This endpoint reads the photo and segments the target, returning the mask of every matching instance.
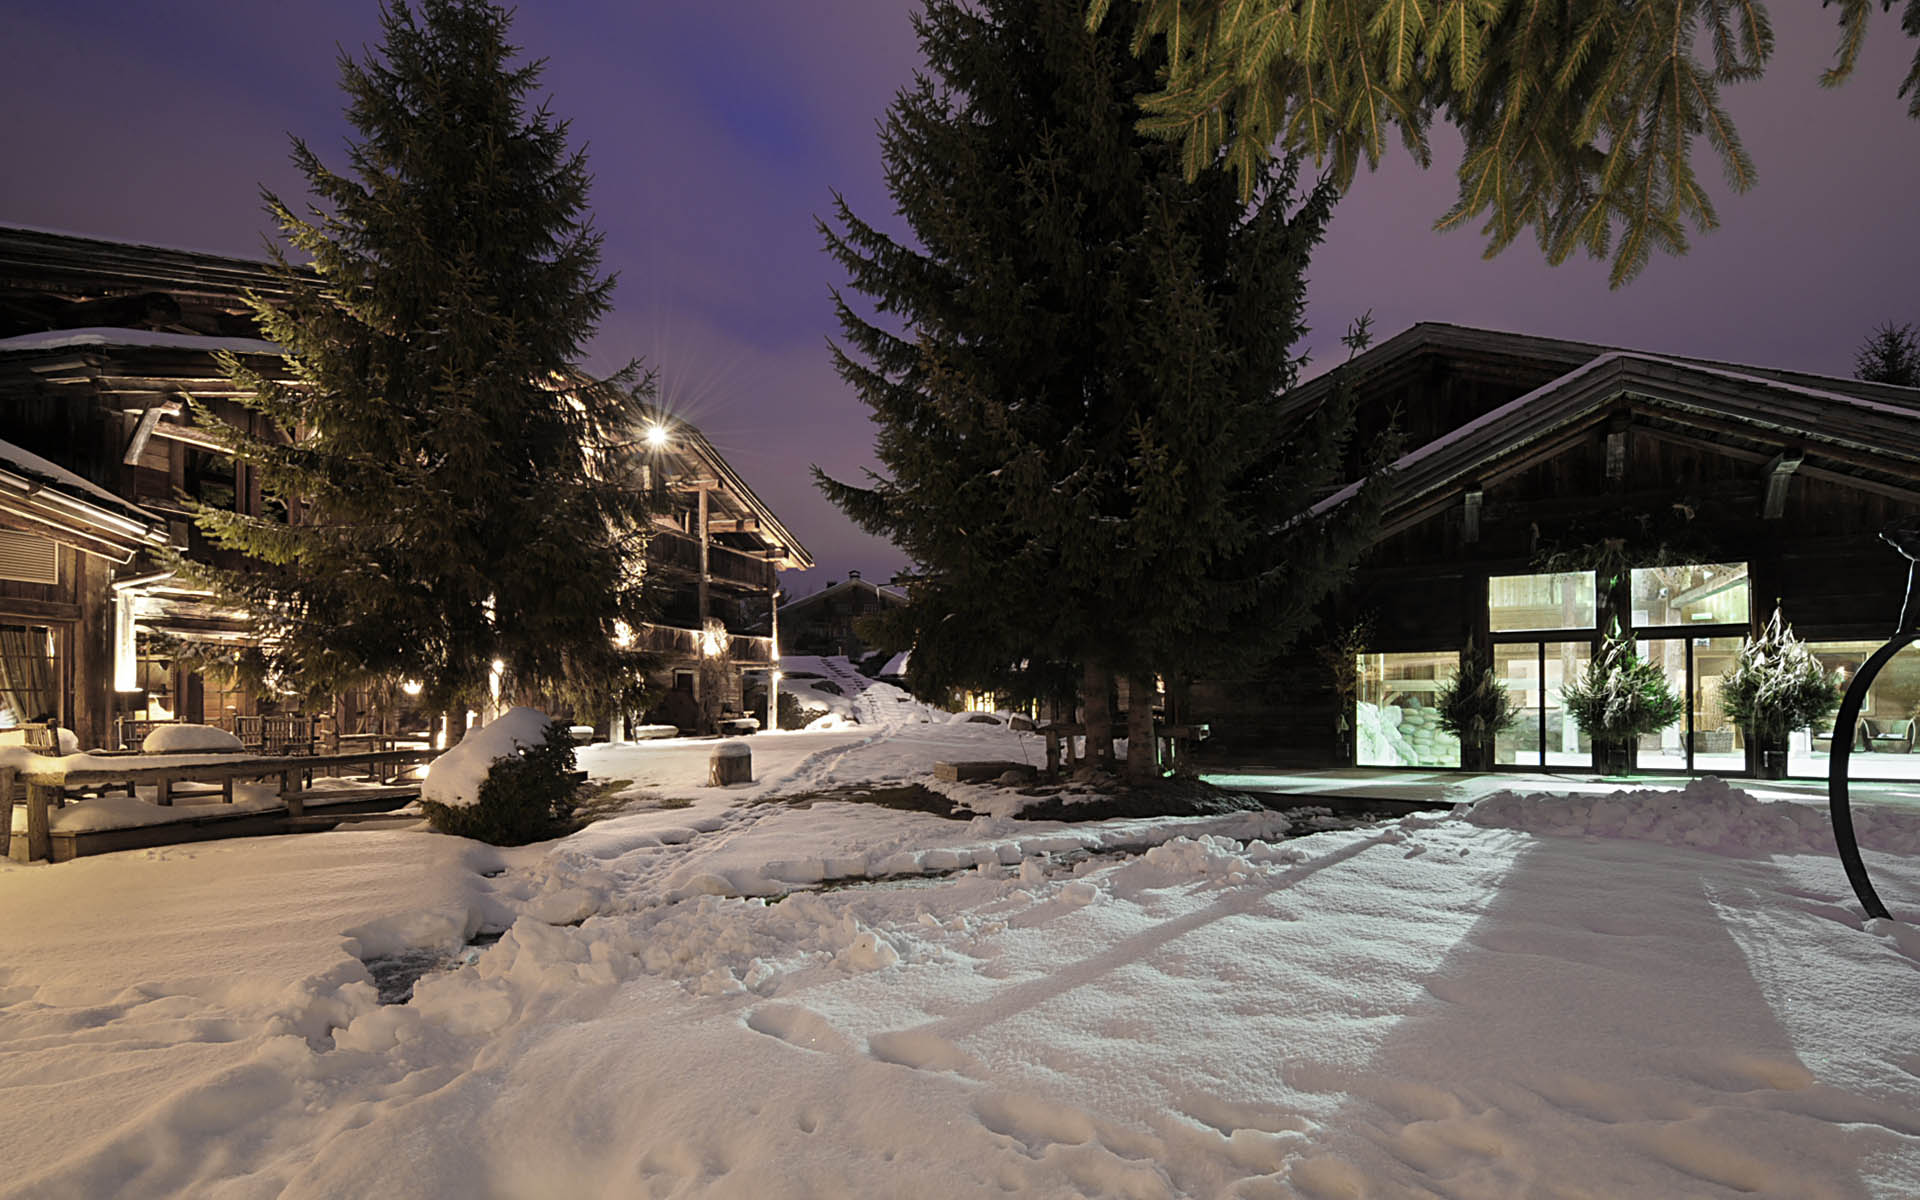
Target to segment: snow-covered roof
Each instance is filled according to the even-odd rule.
[[[128,561],[141,545],[159,545],[165,541],[165,529],[158,519],[131,502],[38,455],[6,442],[0,442],[0,509],[56,541],[120,562]]]
[[[0,339],[0,354],[95,346],[161,348],[216,352],[222,350],[237,354],[284,354],[283,348],[274,343],[259,339],[219,337],[161,331],[106,327],[90,327],[47,331]]]
[[[1824,446],[1872,456],[1890,472],[1920,482],[1920,390],[1874,387],[1866,393],[1812,376],[1783,377],[1780,373],[1625,351],[1608,351],[1527,393],[1401,456],[1392,465],[1392,508],[1403,510],[1482,471],[1502,455],[1594,416],[1625,392],[1652,408],[1711,416],[1749,426],[1757,433],[1802,444],[1815,454]],[[1356,497],[1362,485],[1356,480],[1315,505],[1309,515],[1322,515]],[[1914,397],[1912,406],[1896,402],[1901,392]]]

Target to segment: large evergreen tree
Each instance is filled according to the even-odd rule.
[[[1344,187],[1362,159],[1376,167],[1395,134],[1423,167],[1429,162],[1428,131],[1436,113],[1466,141],[1456,205],[1437,222],[1442,229],[1484,218],[1490,257],[1530,230],[1553,263],[1580,251],[1611,260],[1616,287],[1641,269],[1654,249],[1685,253],[1688,225],[1705,232],[1718,226],[1716,211],[1691,162],[1694,141],[1704,135],[1735,191],[1750,187],[1757,174],[1719,93],[1723,85],[1756,78],[1764,72],[1775,41],[1767,8],[1756,0],[1617,0],[1577,4],[1554,0],[1131,0],[1089,0],[1090,19],[1099,24],[1115,8],[1138,20],[1137,46],[1170,60],[1169,70],[1143,92],[1144,128],[1182,144],[1191,174],[1225,151],[1250,189],[1275,146],[1330,161]],[[1838,9],[1842,37],[1835,62],[1820,83],[1837,86],[1854,69],[1874,0],[1826,0]],[[1920,119],[1920,49],[1899,92]],[[1920,39],[1920,0],[1904,0],[1902,29]]]
[[[275,511],[251,515],[203,509],[198,521],[216,543],[246,552],[246,569],[212,573],[217,588],[247,605],[261,624],[269,666],[310,691],[331,691],[378,675],[417,678],[432,705],[458,711],[486,694],[491,663],[502,661],[510,693],[563,690],[575,699],[608,698],[631,677],[611,635],[641,617],[634,537],[644,525],[639,491],[620,488],[621,440],[631,432],[641,392],[634,368],[609,381],[590,381],[572,366],[608,305],[613,280],[598,273],[600,241],[586,210],[589,177],[582,154],[566,147],[566,124],[527,104],[542,69],[506,42],[509,13],[481,0],[397,0],[382,12],[383,43],[363,61],[340,59],[352,139],[346,172],[335,172],[296,137],[292,155],[314,195],[305,215],[270,192],[264,197],[285,241],[312,261],[309,271],[273,251],[294,298],[282,306],[255,304],[264,335],[284,348],[294,383],[280,383],[228,359],[227,370],[248,389],[256,434],[217,424],[235,456],[256,470]]]
[[[1337,402],[1286,420],[1276,401],[1297,375],[1306,260],[1327,219],[1333,192],[1326,183],[1297,196],[1293,162],[1267,165],[1247,205],[1230,174],[1208,170],[1189,182],[1173,149],[1137,132],[1133,97],[1152,82],[1154,63],[1134,57],[1125,33],[1087,29],[1078,0],[929,0],[916,25],[927,71],[891,105],[881,136],[887,184],[914,242],[893,239],[837,201],[826,244],[881,315],[869,320],[835,295],[846,346],[833,348],[838,369],[874,412],[885,477],[857,486],[820,477],[827,494],[867,529],[892,537],[921,569],[894,627],[915,640],[910,679],[919,689],[1003,684],[1009,672],[1071,662],[1086,665],[1086,697],[1097,724],[1108,669],[1135,679],[1134,719],[1144,721],[1152,675],[1179,676],[1276,649],[1298,632],[1354,552],[1364,504],[1342,512],[1340,528],[1298,518],[1339,460],[1347,413]],[[1136,738],[1130,761],[1140,776],[1154,772],[1149,738]]]

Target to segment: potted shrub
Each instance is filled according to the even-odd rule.
[[[1491,766],[1494,736],[1514,723],[1520,711],[1513,703],[1504,684],[1496,675],[1490,661],[1470,651],[1459,668],[1441,687],[1435,697],[1440,729],[1459,738],[1461,745],[1461,766],[1466,770],[1485,771]]]
[[[1724,709],[1758,751],[1758,775],[1765,779],[1781,779],[1786,773],[1788,735],[1823,721],[1839,707],[1843,691],[1838,679],[1824,669],[1812,651],[1794,635],[1777,608],[1761,636],[1745,640],[1732,668],[1723,678],[1721,696]]]
[[[1607,775],[1624,775],[1633,765],[1637,738],[1660,730],[1679,719],[1685,709],[1657,665],[1638,657],[1632,640],[1615,634],[1604,640],[1600,651],[1582,673],[1561,688],[1560,697],[1578,728],[1593,740],[1600,770]]]

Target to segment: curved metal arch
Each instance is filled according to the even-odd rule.
[[[1920,630],[1900,632],[1865,661],[1847,689],[1836,718],[1829,754],[1829,791],[1830,813],[1838,849],[1846,874],[1868,918],[1890,918],[1889,913],[1873,888],[1860,854],[1851,817],[1848,792],[1848,770],[1859,714],[1872,683],[1883,668],[1899,651],[1920,640]]]

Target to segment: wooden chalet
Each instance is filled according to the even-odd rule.
[[[285,287],[261,261],[0,226],[0,724],[50,717],[73,729],[85,746],[111,746],[116,717],[227,723],[259,713],[262,697],[223,688],[191,667],[195,643],[250,641],[256,636],[245,614],[226,610],[159,570],[146,552],[169,542],[195,556],[214,555],[190,521],[182,497],[259,513],[265,504],[255,473],[220,452],[204,423],[259,420],[238,404],[214,354],[229,351],[267,375],[285,371],[278,347],[258,339],[245,291],[273,300]],[[772,610],[777,571],[812,566],[807,553],[698,430],[662,416],[663,441],[645,448],[642,476],[663,498],[646,569],[662,578],[659,621],[632,634],[664,661],[660,683],[699,695],[699,717],[743,705],[776,664]]]
[[[871,650],[856,628],[856,621],[906,603],[905,593],[863,579],[858,570],[849,572],[847,580],[827,583],[821,590],[786,602],[778,610],[785,644],[792,653],[815,655],[844,655],[859,659]]]
[[[1352,584],[1329,612],[1329,632],[1365,622],[1355,696],[1337,697],[1322,645],[1306,644],[1255,680],[1200,681],[1193,688],[1194,717],[1213,725],[1210,757],[1283,766],[1459,767],[1462,747],[1437,728],[1433,696],[1467,651],[1490,658],[1524,715],[1491,746],[1494,769],[1591,771],[1594,750],[1560,705],[1559,687],[1584,667],[1616,622],[1664,672],[1687,706],[1681,721],[1637,746],[1638,770],[1731,774],[1752,770],[1751,750],[1719,704],[1720,681],[1742,642],[1779,608],[1829,667],[1850,672],[1892,633],[1907,585],[1908,563],[1877,537],[1886,526],[1920,515],[1920,390],[1436,324],[1420,324],[1356,358],[1343,370],[1356,402],[1360,446],[1398,437],[1384,518]],[[1879,678],[1865,712],[1876,737],[1852,762],[1855,777],[1920,778],[1913,733],[1920,710],[1920,653],[1906,651]],[[1798,733],[1790,746],[1790,774],[1824,776],[1829,743],[1818,729]],[[1289,409],[1325,402],[1335,381],[1322,376],[1287,399]],[[1325,499],[1323,509],[1352,499],[1357,482]]]

